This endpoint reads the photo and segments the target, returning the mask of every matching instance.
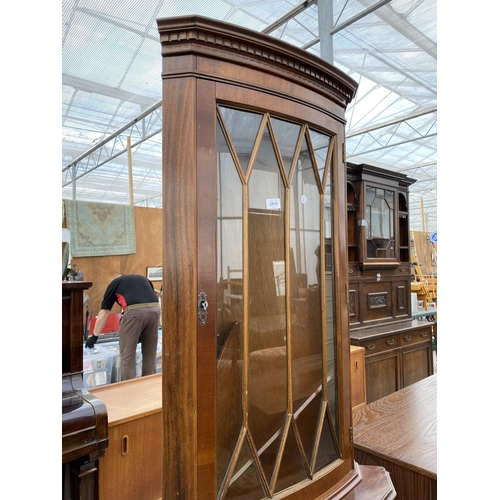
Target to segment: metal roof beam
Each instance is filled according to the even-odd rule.
[[[291,10],[286,14],[277,20],[262,31],[263,34],[268,34],[282,26],[295,17],[296,15],[305,10],[311,5],[316,4],[316,0],[306,0]]]
[[[365,155],[390,148],[397,147],[402,145],[407,144],[424,139],[431,138],[437,136],[437,132],[416,137],[395,143],[383,145],[380,147],[367,150],[348,155],[347,158],[357,157],[358,156]]]
[[[126,125],[106,139],[98,144],[63,168],[63,187],[75,182],[83,176],[105,164],[115,158],[123,154],[127,151],[127,137],[130,136],[133,140],[131,147],[135,147],[146,140],[161,132],[162,128],[161,113],[161,101],[154,106]]]
[[[382,19],[386,23],[428,54],[435,59],[437,59],[437,44],[427,37],[420,31],[414,27],[411,23],[407,22],[405,17],[394,11],[392,7],[381,11],[376,12],[376,15]],[[357,0],[364,5],[367,6],[371,3],[370,0]]]
[[[368,8],[364,11],[360,13],[338,26],[333,28],[330,32],[331,37],[332,36],[341,31],[347,27],[363,18],[375,11],[381,7],[391,2],[393,0],[381,0],[376,4]],[[302,47],[302,48],[306,50],[320,42],[320,38],[318,37]]]
[[[428,110],[412,114],[399,119],[393,120],[371,127],[366,128],[356,132],[346,135],[346,139],[361,135],[390,126],[406,122],[406,121],[437,112],[437,108],[433,108]]]
[[[77,91],[93,93],[110,97],[114,99],[137,104],[144,108],[148,108],[156,104],[156,100],[120,89],[115,87],[112,87],[77,77],[62,73],[62,84],[71,87]]]
[[[149,39],[155,41],[159,41],[159,35],[152,36],[147,33],[147,28],[144,30],[138,30],[126,24],[118,22],[110,17],[99,14],[95,11],[87,8],[79,7],[75,7],[74,11],[78,11],[100,20],[106,23],[111,24],[120,28],[136,34],[141,37]]]

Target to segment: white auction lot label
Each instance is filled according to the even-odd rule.
[[[281,205],[280,200],[279,198],[273,198],[271,199],[266,199],[266,208],[270,210],[277,210],[281,209]]]

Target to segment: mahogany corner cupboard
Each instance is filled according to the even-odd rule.
[[[356,83],[336,68],[302,50],[262,34],[212,19],[191,16],[158,20],[162,54],[163,104],[163,263],[164,281],[162,390],[163,394],[163,498],[222,500],[279,498],[300,499],[395,498],[394,488],[384,468],[359,466],[354,461],[351,415],[346,215],[345,108],[356,92]]]

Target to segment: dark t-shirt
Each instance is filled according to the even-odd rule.
[[[122,275],[114,279],[108,286],[105,292],[103,300],[101,305],[101,309],[110,310],[116,301],[124,311],[128,305],[143,303],[159,302],[154,289],[153,284],[145,277],[141,275],[131,274],[126,275]]]

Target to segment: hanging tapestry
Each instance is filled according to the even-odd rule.
[[[130,205],[123,205],[81,201],[65,200],[67,226],[71,233],[71,255],[76,257],[102,256],[132,254],[136,252],[134,207]]]

